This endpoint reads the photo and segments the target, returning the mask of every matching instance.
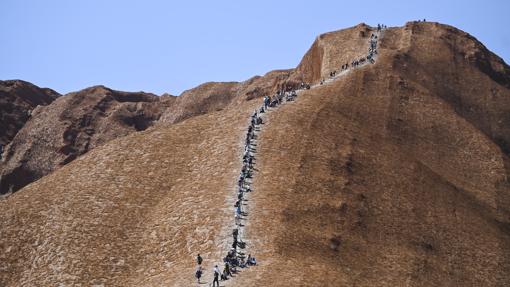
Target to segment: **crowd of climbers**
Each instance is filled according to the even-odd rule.
[[[310,89],[310,85],[305,83],[301,83],[298,88],[285,86],[279,90],[272,96],[264,96],[263,103],[259,109],[255,110],[251,116],[249,125],[246,131],[246,135],[244,143],[244,150],[242,160],[242,165],[237,184],[236,200],[234,206],[234,217],[235,227],[232,231],[232,246],[223,259],[224,267],[222,273],[216,264],[213,270],[213,286],[219,285],[219,280],[227,280],[235,274],[239,272],[239,268],[245,268],[257,264],[256,258],[249,254],[247,255],[241,250],[246,248],[246,243],[241,240],[240,232],[243,228],[242,220],[245,220],[248,214],[243,209],[243,205],[246,193],[252,192],[251,185],[255,161],[255,155],[256,151],[255,147],[256,131],[260,131],[260,128],[263,122],[262,115],[271,108],[275,108],[283,103],[294,101],[297,96],[297,91],[303,89]],[[195,275],[199,283],[204,270],[201,266],[203,260],[199,253],[196,260],[198,265]]]
[[[255,157],[256,151],[255,146],[256,132],[259,131],[263,122],[262,114],[271,108],[275,108],[284,103],[294,101],[297,96],[297,91],[311,88],[310,84],[302,82],[298,87],[292,86],[285,86],[280,89],[272,96],[265,96],[261,107],[254,111],[250,118],[250,122],[246,131],[242,161],[242,167],[239,176],[236,188],[237,189],[234,207],[234,217],[235,227],[232,231],[232,246],[223,259],[224,267],[222,273],[216,264],[213,270],[213,282],[212,286],[219,286],[219,281],[227,280],[235,274],[239,272],[239,268],[243,268],[256,265],[258,261],[250,254],[247,255],[241,250],[246,248],[246,243],[242,241],[240,232],[243,228],[242,220],[246,220],[247,212],[243,210],[243,204],[247,193],[252,192],[251,183],[255,162]],[[374,57],[377,53],[377,44],[378,36],[375,34],[371,34],[369,50],[367,57],[355,60],[351,63],[351,67],[355,67],[363,64],[367,62],[374,63]],[[199,283],[204,270],[201,266],[203,260],[199,253],[196,258],[198,266],[195,275]],[[378,24],[377,29],[377,34],[387,26]],[[349,63],[341,66],[340,72],[349,68]],[[330,75],[331,79],[337,75],[337,71],[332,71]],[[320,85],[325,82],[321,79]]]
[[[367,56],[352,60],[350,64],[348,63],[342,64],[339,71],[334,70],[328,74],[331,79],[336,77],[338,72],[342,72],[348,70],[349,68],[353,68],[358,67],[367,63],[375,63],[374,57],[377,55],[377,46],[379,35],[381,31],[387,28],[387,25],[378,24],[377,27],[376,33],[372,33],[369,42],[369,47]],[[325,83],[325,79],[320,80],[320,85],[323,85]]]

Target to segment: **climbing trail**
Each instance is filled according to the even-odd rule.
[[[260,134],[268,112],[276,111],[279,106],[289,102],[293,102],[303,90],[308,90],[322,85],[326,85],[334,81],[338,78],[348,73],[352,70],[366,65],[375,63],[377,56],[377,49],[378,41],[383,34],[383,28],[378,26],[377,30],[373,32],[369,40],[368,54],[349,63],[342,65],[339,70],[330,72],[329,78],[320,80],[320,82],[311,85],[302,82],[298,89],[291,87],[285,87],[279,90],[273,97],[265,96],[261,107],[253,112],[250,118],[246,134],[242,159],[242,166],[236,186],[235,199],[235,204],[233,208],[233,212],[234,218],[232,232],[232,244],[230,249],[222,260],[225,266],[221,275],[223,281],[235,274],[240,272],[239,268],[245,268],[249,266],[253,266],[257,264],[256,259],[247,252],[249,238],[246,238],[244,228],[249,215],[249,194],[254,191],[252,185],[254,178],[254,172],[256,171],[257,139]]]

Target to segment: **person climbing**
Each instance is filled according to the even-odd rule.
[[[216,282],[218,287],[219,287],[219,282],[220,272],[218,268],[218,265],[215,265],[214,269],[213,273],[214,272],[213,287],[215,286],[215,284]]]
[[[237,240],[239,232],[240,231],[236,228],[234,229],[233,230],[232,235],[234,240]]]
[[[197,278],[197,281],[200,285],[200,279],[202,275],[203,271],[201,266],[198,266],[198,267],[195,273],[195,277]]]
[[[237,213],[240,217],[242,213],[241,209],[241,206],[239,205],[238,205],[234,208],[236,208],[236,215]]]
[[[239,261],[239,266],[240,268],[244,268],[248,266],[247,265],[243,257],[241,257]]]
[[[271,101],[271,97],[269,96],[265,96],[264,99],[264,109],[268,109],[266,108],[270,105]]]
[[[235,215],[235,224],[239,226],[241,225],[240,219],[241,219],[239,214],[236,212]]]
[[[225,263],[224,272],[226,272],[226,276],[227,275],[229,276],[232,277],[232,274],[230,269],[230,265],[227,263]]]
[[[201,263],[202,265],[203,259],[200,255],[201,254],[198,254],[196,260],[197,258],[197,262],[200,267]]]
[[[238,241],[237,238],[234,238],[232,245],[232,249],[236,250],[238,245]]]
[[[229,272],[230,272],[228,268],[228,263],[225,263],[225,268],[224,266],[223,273],[221,275],[221,279],[219,280],[223,281],[228,280]]]

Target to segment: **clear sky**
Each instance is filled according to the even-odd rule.
[[[271,70],[295,67],[318,34],[353,26],[361,22],[371,25],[383,23],[389,26],[403,26],[408,20],[424,19],[453,25],[473,35],[508,63],[510,59],[510,0],[400,1],[344,1],[340,0],[324,1],[271,1],[261,0],[253,1],[231,0],[198,1],[190,0],[183,1],[77,0],[0,0],[0,79],[22,79],[43,87],[50,87],[63,94],[90,86],[100,84],[119,90],[152,92],[158,94],[166,92],[177,95],[184,90],[208,81],[241,81],[256,75],[261,75]]]

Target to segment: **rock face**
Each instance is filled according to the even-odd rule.
[[[293,78],[307,82],[317,82],[328,77],[330,72],[337,70],[344,64],[350,64],[352,60],[360,58],[367,55],[367,45],[373,30],[367,25],[362,23],[354,27],[338,31],[326,33],[318,36],[307,53],[305,55],[300,63],[297,67]]]
[[[273,94],[278,90],[297,86],[302,82],[313,82],[325,77],[331,71],[345,63],[366,53],[366,44],[369,34],[369,27],[363,23],[355,27],[337,32],[327,33],[318,37],[310,49],[296,69],[270,71],[263,76],[256,76],[243,82],[209,82],[184,92],[178,97],[165,95],[156,100],[141,100],[147,104],[137,105],[135,115],[128,115],[114,124],[111,131],[106,129],[107,123],[93,138],[89,135],[94,128],[87,125],[98,122],[103,123],[104,114],[91,106],[88,102],[93,103],[93,99],[85,99],[83,104],[89,108],[79,109],[85,94],[96,95],[98,88],[113,92],[118,95],[127,93],[112,91],[106,87],[92,87],[79,92],[65,95],[77,98],[73,100],[66,99],[66,103],[73,107],[65,113],[60,106],[54,109],[68,115],[58,116],[53,113],[45,113],[37,119],[38,124],[27,125],[21,134],[19,140],[8,148],[9,152],[4,163],[0,165],[0,193],[13,192],[56,169],[70,162],[80,155],[100,144],[135,131],[139,131],[156,122],[164,124],[181,122],[192,117],[222,110],[229,106],[235,106],[247,101]],[[104,102],[96,97],[98,109],[108,104],[108,99]],[[70,138],[64,146],[57,141],[59,137]],[[51,135],[55,141],[48,141],[47,135]],[[26,162],[29,157],[38,163]],[[32,157],[37,154],[47,156],[39,157]],[[54,107],[48,107],[46,111],[51,111]],[[50,116],[52,124],[47,124]],[[75,119],[76,108],[79,110]],[[322,58],[330,60],[322,62]],[[144,114],[149,115],[148,119]]]
[[[161,123],[176,123],[195,116],[222,110],[230,105],[237,105],[245,101],[273,94],[279,89],[287,85],[298,85],[290,80],[293,70],[277,70],[270,72],[263,76],[257,76],[243,82],[211,82],[203,84],[197,87],[186,91],[176,98],[175,102],[164,114],[161,119]]]
[[[8,81],[0,81],[0,144],[2,147],[8,144],[13,139],[16,134],[23,126],[30,117],[31,111],[39,105],[44,106],[49,104],[61,95],[50,89],[44,88],[40,88],[30,83],[19,80],[10,80]]]
[[[446,286],[504,286],[510,284],[510,231],[510,172],[507,147],[510,105],[510,91],[505,83],[510,79],[507,65],[467,34],[452,27],[431,23],[408,23],[405,27],[386,30],[380,46],[377,64],[356,70],[331,84],[309,91],[294,104],[274,113],[259,141],[258,167],[262,173],[255,179],[254,192],[249,201],[256,203],[248,219],[253,252],[269,264],[256,270],[252,269],[238,281],[248,285],[282,282],[282,286]],[[337,251],[330,249],[331,240],[341,240]]]
[[[36,108],[32,113],[32,117],[18,133],[4,152],[3,168],[0,180],[0,193],[14,191],[66,164],[93,148],[113,139],[126,135],[132,132],[145,130],[158,120],[162,112],[169,104],[170,97],[165,97],[166,103],[160,102],[160,98],[152,94],[119,92],[100,86],[96,86],[58,98],[54,103],[49,106]]]
[[[317,82],[326,77],[332,71],[354,59],[361,57],[367,53],[366,44],[371,34],[370,27],[363,23],[354,27],[340,31],[332,32],[321,35],[317,38],[296,69],[270,71],[263,76],[257,76],[243,82],[209,82],[184,92],[176,99],[175,104],[170,107],[161,118],[161,122],[168,123],[175,123],[194,116],[221,110],[230,105],[238,105],[245,101],[273,94],[280,89],[296,87],[302,82]]]
[[[472,37],[452,27],[435,23],[411,22],[402,27],[385,29],[376,63],[351,70],[332,82],[300,93],[296,101],[269,111],[258,139],[253,188],[246,206],[248,214],[243,238],[247,244],[246,252],[256,256],[260,266],[244,269],[238,276],[225,282],[226,286],[510,286],[510,162],[508,157],[510,98],[508,65]],[[364,24],[353,28],[319,36],[296,69],[276,72],[241,83],[211,83],[187,92],[182,99],[169,98],[160,123],[152,128],[107,142],[12,195],[0,201],[0,235],[0,286],[102,285],[107,286],[193,286],[196,253],[203,255],[207,279],[211,278],[210,267],[221,262],[222,255],[230,248],[236,178],[241,166],[242,144],[250,114],[260,103],[258,97],[278,86],[306,80],[317,81],[345,62],[364,54],[372,30]],[[49,138],[50,142],[65,146],[65,142]],[[193,96],[201,107],[193,108]],[[36,121],[37,113],[26,125]]]

